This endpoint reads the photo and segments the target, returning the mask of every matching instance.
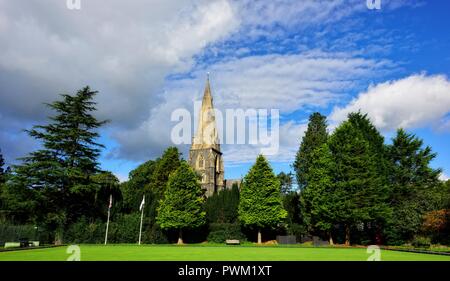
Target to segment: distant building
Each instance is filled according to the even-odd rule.
[[[235,182],[238,186],[240,188],[242,180],[243,179],[227,179],[225,180],[224,189],[228,190],[232,188],[233,184],[235,184]]]
[[[202,104],[199,116],[199,121],[197,131],[192,143],[189,153],[189,162],[192,168],[201,175],[201,182],[202,188],[206,190],[206,196],[210,196],[224,188],[224,168],[222,156],[222,152],[220,150],[220,143],[216,127],[216,123],[213,105],[213,100],[208,76],[206,83]]]

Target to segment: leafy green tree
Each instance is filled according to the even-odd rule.
[[[371,148],[371,146],[364,133],[360,128],[349,121],[345,121],[335,130],[329,141],[329,146],[332,153],[335,164],[334,183],[335,181],[335,195],[338,199],[334,207],[334,213],[336,220],[343,224],[345,228],[345,244],[350,245],[351,228],[358,225],[369,225],[372,223],[377,223],[381,221],[390,214],[390,209],[387,204],[388,191],[386,186],[383,182],[383,174],[381,176],[377,167],[378,161],[377,155]]]
[[[293,167],[296,172],[297,183],[300,189],[303,189],[307,184],[307,176],[309,168],[309,162],[312,160],[310,155],[314,150],[316,148],[327,142],[328,136],[327,130],[326,117],[317,112],[310,115],[309,120],[308,127],[302,139],[298,153],[297,151],[295,162],[293,163]]]
[[[280,183],[265,157],[261,155],[256,158],[256,162],[245,177],[241,186],[241,192],[239,206],[239,219],[244,225],[256,228],[258,235],[257,243],[262,243],[261,230],[268,227],[275,227],[285,219],[287,215],[287,211],[283,209],[280,187]]]
[[[156,161],[150,160],[140,165],[129,173],[129,181],[121,183],[120,187],[123,198],[123,212],[130,213],[136,210],[139,206],[144,194],[146,195],[146,201],[150,203],[149,199],[153,197],[153,193],[150,184],[152,180],[153,175],[155,171]],[[146,211],[150,209],[147,207]]]
[[[182,161],[176,171],[169,176],[167,187],[157,209],[157,222],[162,229],[177,229],[179,234],[178,239],[179,244],[183,244],[183,229],[200,227],[205,224],[206,220],[205,219],[206,214],[203,208],[204,198],[199,179],[197,175],[187,162]]]
[[[442,187],[438,178],[442,170],[430,168],[430,163],[436,156],[429,146],[423,147],[423,141],[412,134],[407,133],[403,129],[399,129],[392,143],[388,148],[389,163],[390,163],[389,181],[392,188],[390,199],[390,203],[393,208],[393,215],[386,230],[386,233],[389,243],[400,244],[412,239],[419,231],[425,212],[438,209],[444,206],[438,203],[442,197]]]
[[[320,233],[323,232],[327,234],[330,244],[334,244],[332,233],[333,227],[336,222],[335,213],[341,212],[342,214],[346,210],[337,210],[338,204],[336,204],[338,198],[336,197],[334,179],[335,168],[332,154],[327,144],[323,144],[321,147],[317,148],[312,152],[308,177],[308,185],[302,192],[301,202],[304,207],[305,212],[309,214],[307,224],[312,232]]]
[[[157,159],[151,179],[150,184],[149,182],[150,187],[154,192],[160,196],[164,193],[170,174],[176,170],[180,166],[181,160],[181,155],[176,147],[168,147],[164,152],[161,158]]]
[[[110,196],[112,196],[113,202],[113,206],[115,206],[112,211],[113,216],[117,211],[122,210],[122,194],[121,192],[118,178],[115,175],[108,171],[104,171],[96,174],[92,176],[93,182],[97,185],[95,197],[95,205],[98,209],[98,215],[95,217],[101,217],[106,218],[107,212],[107,208],[109,201]]]
[[[93,100],[97,92],[91,91],[89,87],[85,87],[74,95],[62,94],[62,100],[47,104],[56,113],[47,125],[38,125],[27,131],[29,135],[42,142],[42,148],[23,158],[23,164],[15,167],[13,181],[17,188],[31,189],[37,192],[38,204],[36,211],[39,220],[43,221],[46,225],[57,230],[58,237],[57,241],[61,242],[61,235],[65,224],[75,221],[79,217],[83,215],[90,217],[95,216],[96,210],[94,203],[98,185],[93,182],[92,176],[99,172],[97,159],[103,146],[95,141],[100,135],[95,131],[107,121],[97,121],[93,114],[96,109],[96,104]]]
[[[290,171],[289,173],[280,172],[277,176],[280,182],[281,191],[283,194],[287,194],[291,192],[293,187],[293,175]]]

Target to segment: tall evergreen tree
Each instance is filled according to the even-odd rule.
[[[302,139],[298,152],[297,151],[295,162],[293,163],[293,167],[296,172],[297,183],[300,189],[307,187],[307,176],[309,169],[309,162],[312,160],[310,155],[314,150],[316,148],[327,142],[328,135],[327,130],[326,117],[317,112],[310,115],[309,120],[308,127]]]
[[[359,111],[357,112],[353,112],[348,115],[348,121],[356,128],[360,131],[362,135],[369,144],[369,148],[372,154],[374,154],[378,161],[377,166],[377,170],[381,178],[382,178],[383,184],[387,184],[388,164],[387,154],[386,147],[384,143],[384,138],[378,130],[373,124],[369,118],[367,114],[364,114]]]
[[[169,176],[167,187],[157,209],[157,222],[162,229],[177,229],[179,234],[178,239],[179,244],[183,244],[183,229],[190,228],[195,228],[201,226],[206,222],[205,217],[206,215],[203,209],[204,198],[199,179],[197,175],[187,162],[182,161],[176,171]]]
[[[333,242],[332,230],[336,221],[335,214],[346,210],[338,210],[337,195],[335,192],[334,177],[335,168],[333,158],[330,150],[327,144],[324,144],[320,147],[315,149],[311,155],[312,159],[310,165],[308,176],[308,187],[302,191],[301,201],[304,211],[308,214],[307,218],[308,220],[307,224],[313,233],[325,233],[328,237],[331,245]]]
[[[425,212],[442,207],[435,203],[440,200],[432,198],[439,193],[441,186],[438,177],[442,170],[430,168],[430,163],[436,156],[429,146],[423,147],[423,141],[412,134],[407,133],[403,129],[399,129],[392,143],[388,148],[389,163],[390,163],[389,181],[392,188],[390,199],[390,203],[394,211],[386,232],[390,243],[400,244],[412,239],[414,235],[418,233]]]
[[[277,226],[287,216],[287,212],[283,209],[280,187],[280,183],[265,157],[261,155],[256,158],[256,162],[245,177],[241,186],[241,192],[239,206],[239,219],[244,225],[256,228],[258,235],[258,243],[262,242],[261,230],[265,228]]]
[[[351,122],[345,121],[335,130],[329,141],[330,150],[331,150],[335,164],[335,196],[340,199],[336,202],[335,211],[336,219],[344,225],[346,235],[345,239],[348,246],[350,243],[351,231],[352,227],[359,225],[368,225],[382,221],[390,212],[387,203],[388,190],[383,182],[383,178],[377,167],[378,161],[377,155],[371,148],[370,143],[365,136],[363,131]]]
[[[52,228],[57,228],[60,235],[65,223],[73,221],[82,215],[89,217],[95,214],[94,201],[98,186],[92,181],[92,176],[99,172],[97,159],[103,146],[95,141],[100,135],[95,131],[107,121],[98,121],[93,114],[96,110],[96,104],[93,100],[97,92],[91,91],[89,87],[85,87],[73,95],[63,94],[61,100],[46,105],[56,112],[56,116],[50,117],[49,125],[38,125],[27,131],[29,135],[42,142],[42,149],[33,152],[23,159],[23,164],[15,168],[15,185],[25,183],[25,188],[32,189],[38,192],[39,202],[37,213],[44,222]]]

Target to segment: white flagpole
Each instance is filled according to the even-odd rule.
[[[105,241],[104,243],[106,246],[107,242],[108,234],[109,227],[110,213],[112,201],[112,195],[110,195],[110,200],[108,208],[107,224],[106,226]]]
[[[141,214],[140,227],[139,238],[138,245],[141,245],[142,228],[143,220],[143,214],[145,202],[145,196],[144,194],[143,201],[141,203]]]

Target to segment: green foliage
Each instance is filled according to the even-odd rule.
[[[302,222],[301,221],[300,200],[300,195],[296,192],[290,192],[288,193],[283,195],[282,200],[283,204],[283,208],[287,211],[287,216],[285,222],[289,225]]]
[[[176,147],[168,147],[165,151],[161,158],[156,160],[156,164],[154,168],[154,172],[152,173],[151,180],[149,186],[154,192],[160,196],[164,194],[170,174],[174,172],[180,166],[181,160],[180,153]]]
[[[415,247],[420,248],[430,248],[431,244],[431,240],[429,237],[421,236],[415,236],[411,244]]]
[[[422,225],[423,215],[428,211],[445,208],[445,190],[442,184],[439,182],[438,177],[441,172],[439,169],[432,169],[429,164],[436,156],[428,146],[422,148],[423,142],[414,135],[410,134],[399,128],[393,142],[388,148],[389,165],[389,180],[391,187],[390,200],[393,211],[393,215],[389,220],[385,233],[390,244],[402,244],[410,240],[419,233],[420,227]]]
[[[306,219],[311,231],[317,233],[324,232],[330,235],[333,227],[336,222],[337,207],[339,206],[339,198],[336,197],[334,181],[335,169],[335,164],[330,150],[328,145],[324,144],[322,146],[315,149],[311,154],[310,168],[307,177],[308,185],[302,192],[301,200],[303,209],[303,213],[308,214],[304,219]]]
[[[151,179],[154,173],[155,161],[149,160],[136,168],[129,173],[129,181],[125,182],[120,185],[121,192],[123,197],[123,211],[127,213],[136,211],[140,204],[144,194],[146,195],[147,202],[152,202],[149,198],[153,198],[152,193],[150,186]]]
[[[106,222],[98,221],[90,222],[86,217],[82,217],[80,220],[70,225],[66,231],[64,232],[63,239],[65,243],[91,243],[95,244],[104,243],[106,227]],[[110,222],[108,236],[108,243],[136,243],[138,239],[140,222],[140,214],[136,212],[132,214],[125,214],[117,215],[115,219]]]
[[[208,236],[207,239],[208,242],[217,243],[224,243],[228,239],[236,239],[241,241],[241,242],[246,240],[245,236],[241,231],[240,224],[238,223],[213,223],[209,225],[210,231]]]
[[[384,219],[390,215],[390,209],[387,203],[388,190],[383,180],[383,176],[377,166],[379,154],[373,149],[364,131],[349,121],[345,121],[335,130],[329,141],[329,146],[332,153],[335,167],[334,180],[335,184],[334,195],[336,199],[333,210],[336,220],[343,224],[346,229],[346,243],[350,243],[350,231],[351,227],[357,224],[382,224]]]
[[[264,156],[260,155],[256,158],[256,162],[245,177],[241,185],[241,193],[238,212],[240,221],[247,226],[255,227],[259,229],[270,227],[275,227],[285,219],[288,213],[283,209],[280,188],[280,183]]]
[[[25,238],[31,240],[35,240],[38,238],[38,234],[37,230],[34,225],[12,225],[5,223],[1,223],[0,226],[0,241],[3,242],[19,242],[19,239],[21,239]]]
[[[1,210],[1,219],[6,220],[12,224],[21,224],[34,223],[36,220],[36,213],[35,211],[38,205],[38,201],[39,195],[38,191],[31,189],[25,187],[25,178],[20,178],[20,180],[11,181],[1,186],[1,199],[2,203]]]
[[[314,150],[316,148],[327,142],[328,136],[327,130],[326,117],[317,112],[316,112],[309,116],[309,120],[308,127],[302,139],[300,147],[296,155],[295,162],[292,164],[296,172],[297,183],[300,189],[303,189],[308,184],[307,177],[311,159],[311,154]]]
[[[5,162],[3,156],[1,149],[0,150],[0,185],[6,182],[6,176],[8,168],[4,169]]]
[[[101,172],[92,176],[92,180],[97,186],[95,197],[95,205],[98,206],[98,214],[94,217],[99,218],[106,219],[107,213],[107,209],[109,202],[110,195],[112,195],[113,203],[112,214],[122,209],[122,194],[121,192],[118,178],[110,172]]]
[[[172,229],[195,228],[205,224],[205,212],[203,209],[204,198],[200,183],[196,174],[186,161],[182,161],[179,167],[174,173],[170,175],[166,190],[163,197],[160,201],[157,211],[157,222],[162,229]]]
[[[205,204],[206,216],[208,221],[212,223],[232,223],[237,221],[238,216],[239,194],[239,187],[233,184],[232,189],[226,190],[222,190],[214,194],[206,199]]]
[[[14,174],[12,178],[14,194],[22,195],[31,189],[37,193],[31,197],[37,200],[33,213],[36,217],[35,219],[58,230],[83,215],[95,218],[97,211],[95,201],[99,186],[93,182],[92,176],[99,172],[97,159],[103,146],[95,141],[99,136],[96,130],[106,122],[97,120],[93,115],[96,104],[93,100],[96,92],[85,87],[72,96],[65,94],[61,96],[62,100],[47,104],[57,114],[50,118],[50,123],[46,125],[37,125],[27,131],[30,136],[41,142],[42,148],[23,158],[23,164],[14,168]],[[10,209],[18,209],[17,206],[11,206],[13,193],[9,193],[9,201]]]

